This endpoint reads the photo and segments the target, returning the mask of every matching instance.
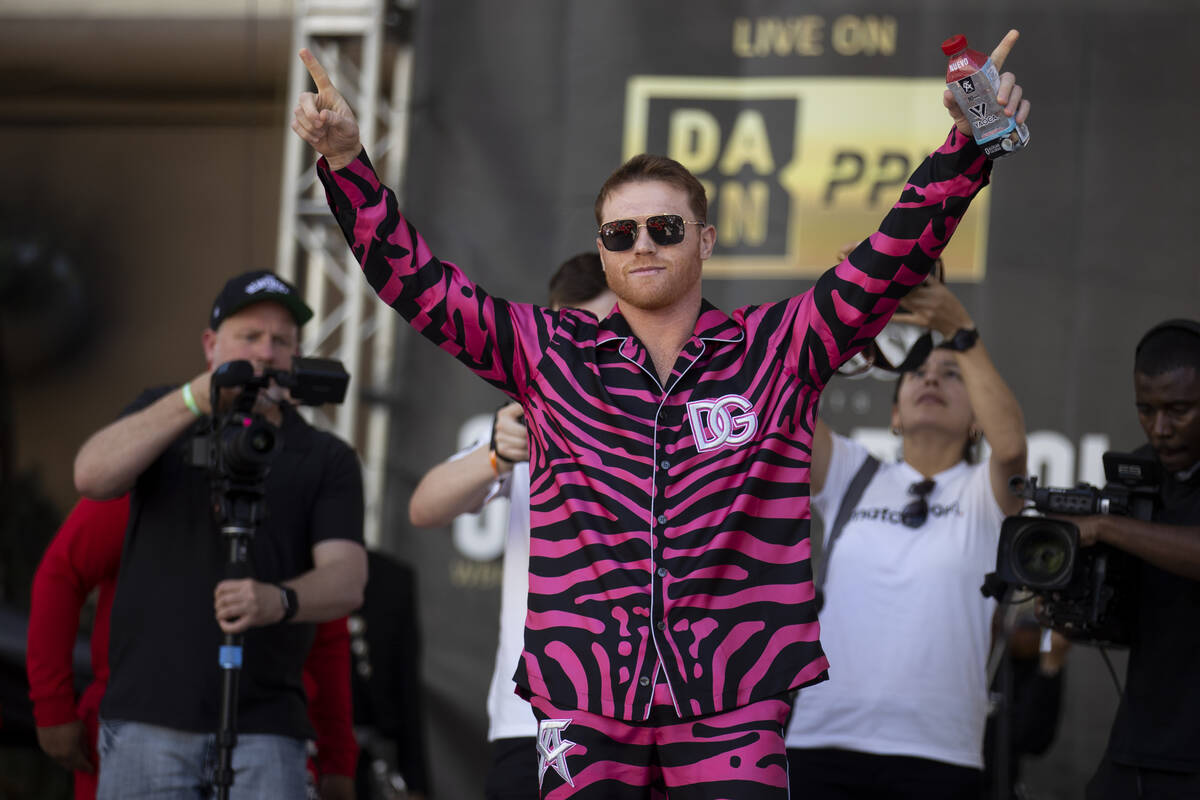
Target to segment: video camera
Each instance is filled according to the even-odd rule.
[[[337,404],[343,402],[350,377],[338,360],[317,358],[294,358],[291,371],[267,369],[257,376],[250,361],[241,360],[226,362],[215,369],[211,378],[211,408],[220,409],[220,394],[222,389],[241,388],[228,411],[219,415],[214,412],[210,428],[193,440],[192,465],[209,469],[215,480],[223,481],[226,487],[263,481],[270,463],[280,444],[280,434],[277,428],[253,410],[259,390],[267,389],[271,381],[288,390],[293,401],[304,405]]]
[[[1005,518],[1001,529],[995,573],[989,573],[982,588],[983,595],[1001,598],[1008,589],[1025,589],[1042,599],[1042,611],[1048,625],[1073,640],[1101,644],[1128,645],[1132,631],[1134,587],[1137,574],[1136,558],[1100,542],[1090,547],[1079,547],[1079,527],[1068,521],[1024,514]],[[1101,489],[1082,482],[1074,488],[1038,487],[1036,477],[1013,476],[1009,485],[1014,494],[1032,502],[1028,511],[1062,515],[1114,514],[1149,521],[1158,501],[1161,476],[1157,460],[1107,451],[1103,457],[1107,484]]]

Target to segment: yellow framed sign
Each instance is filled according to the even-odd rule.
[[[946,138],[951,122],[940,102],[944,84],[940,79],[868,77],[692,77],[634,76],[627,85],[623,146],[625,159],[641,152],[660,152],[683,163],[705,184],[709,199],[709,221],[717,226],[718,246],[704,273],[713,277],[814,278],[833,264],[841,247],[873,232],[897,198],[912,170]],[[986,272],[988,194],[986,190],[975,199],[944,254],[948,280],[979,282]]]

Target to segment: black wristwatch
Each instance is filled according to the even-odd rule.
[[[953,336],[945,340],[941,346],[945,348],[958,352],[965,352],[974,346],[977,342],[979,338],[979,331],[975,328],[968,329],[964,328],[956,331]]]
[[[277,585],[281,593],[281,600],[284,612],[282,622],[288,621],[294,617],[298,611],[298,599],[296,591],[292,588],[279,583]]]

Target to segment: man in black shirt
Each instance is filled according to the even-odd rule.
[[[232,360],[249,360],[259,376],[266,370],[289,370],[299,345],[299,327],[313,315],[292,287],[270,272],[252,272],[231,278],[215,301],[202,341],[208,369],[185,384],[146,390],[119,419],[91,436],[76,456],[75,481],[80,493],[105,499],[131,490],[131,509],[111,618],[109,686],[101,706],[99,798],[194,796],[214,783],[222,672],[217,657],[223,633],[245,634],[240,673],[231,798],[305,797],[305,741],[313,735],[307,719],[301,670],[313,638],[315,623],[345,615],[360,605],[368,567],[362,540],[363,502],[361,472],[354,450],[333,435],[307,425],[275,383],[257,393],[253,412],[278,428],[282,444],[271,459],[263,498],[267,513],[248,542],[247,561],[252,579],[224,579],[229,551],[211,510],[211,488],[208,470],[191,465],[192,442],[212,413],[209,387],[213,369]]]
[[[1142,339],[1135,352],[1134,379],[1137,412],[1149,444],[1138,453],[1157,456],[1163,471],[1160,506],[1149,523],[1121,516],[1103,515],[1078,519],[1082,544],[1104,541],[1139,558],[1140,570],[1136,617],[1125,686],[1104,759],[1087,787],[1088,800],[1200,797],[1200,322],[1176,319],[1156,325]]]

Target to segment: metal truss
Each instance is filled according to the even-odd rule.
[[[323,190],[315,175],[316,154],[288,128],[285,140],[276,271],[299,286],[315,315],[305,329],[301,349],[306,355],[340,359],[352,377],[345,403],[313,410],[309,418],[315,425],[332,430],[355,447],[363,463],[366,512],[364,534],[369,547],[381,544],[391,386],[398,339],[408,328],[395,326],[395,312],[375,299],[326,204]],[[414,0],[295,0],[291,66],[289,75],[288,110],[302,91],[311,90],[310,78],[296,54],[305,46],[316,55],[357,115],[361,137],[383,182],[397,190],[402,185],[406,157],[412,54],[411,37],[393,34],[407,29]]]

